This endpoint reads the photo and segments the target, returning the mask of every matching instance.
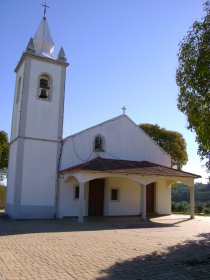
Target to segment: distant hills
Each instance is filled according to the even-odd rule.
[[[172,189],[171,193],[172,197],[172,211],[175,212],[188,212],[189,210],[189,203],[190,199],[189,188],[187,187],[183,184],[178,184],[180,185],[173,186]],[[210,183],[208,184],[196,183],[195,186],[195,212],[197,213],[201,213],[210,214]]]

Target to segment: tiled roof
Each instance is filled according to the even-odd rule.
[[[135,161],[125,160],[111,159],[107,159],[98,157],[94,159],[86,162],[82,164],[71,167],[60,171],[61,173],[72,172],[102,172],[119,174],[148,175],[176,177],[195,178],[201,178],[201,176],[194,174],[167,167],[149,162],[145,161]]]

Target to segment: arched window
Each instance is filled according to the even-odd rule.
[[[17,88],[16,99],[16,105],[19,101],[20,97],[21,83],[21,77],[19,77],[18,82]]]
[[[39,83],[39,93],[38,91],[39,98],[44,99],[49,99],[50,82],[50,80],[48,76],[49,75],[43,74],[40,76]]]
[[[102,136],[100,135],[99,135],[95,137],[94,142],[94,150],[99,151],[103,151],[104,149],[104,140]]]

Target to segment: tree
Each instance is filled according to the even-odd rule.
[[[8,165],[9,146],[8,137],[7,133],[3,131],[0,131],[0,180],[4,178],[3,177],[4,174],[5,176]]]
[[[147,124],[140,124],[139,127],[145,131],[157,144],[171,156],[171,165],[173,166],[177,166],[178,169],[181,170],[182,166],[186,164],[188,160],[188,156],[186,150],[186,145],[185,141],[183,137],[180,133],[174,131],[170,131],[163,128],[159,128],[161,127],[156,124],[157,125]]]
[[[178,61],[179,63],[176,74],[176,79],[179,90],[178,101],[177,105],[179,110],[183,112],[187,117],[188,125],[188,129],[195,131],[196,135],[196,140],[198,144],[198,153],[201,159],[208,159],[206,164],[208,172],[210,171],[210,81],[209,76],[210,54],[210,15],[209,11],[210,3],[208,0],[204,5],[204,9],[207,15],[200,21],[195,21],[189,30],[187,34],[180,43],[180,47],[178,55]]]

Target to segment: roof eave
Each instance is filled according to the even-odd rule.
[[[66,169],[64,170],[59,172],[60,174],[64,174],[68,173],[72,174],[79,173],[100,173],[117,174],[128,176],[148,176],[146,177],[153,176],[160,177],[181,178],[190,179],[194,179],[203,178],[199,175],[191,174],[188,176],[172,175],[168,174],[166,175],[154,173],[152,174],[144,174],[135,172],[133,173],[125,172],[121,171],[117,171],[117,172],[113,170],[92,170],[74,169]]]

